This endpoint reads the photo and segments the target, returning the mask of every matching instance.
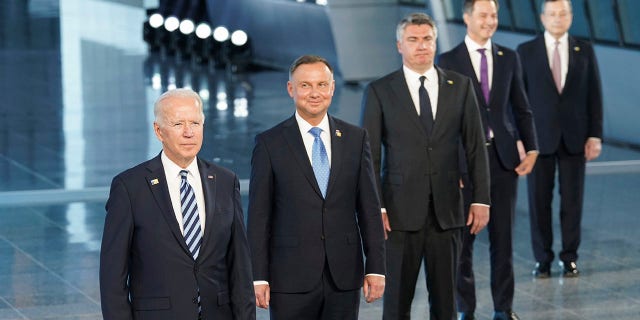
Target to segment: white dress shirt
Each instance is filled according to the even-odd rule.
[[[438,83],[438,74],[435,68],[433,66],[423,74],[420,74],[412,70],[405,66],[403,66],[403,70],[406,82],[410,92],[413,103],[418,115],[420,115],[419,93],[419,89],[421,85],[420,79],[421,75],[426,77],[425,83],[425,87],[429,96],[434,120],[436,120],[438,95],[439,90]]]
[[[481,72],[480,68],[481,60],[481,53],[476,50],[481,49],[486,49],[485,54],[487,59],[489,90],[492,86],[493,64],[492,43],[490,38],[484,45],[478,44],[471,39],[468,35],[466,35],[464,41],[467,48],[469,52],[469,56],[475,72],[478,82],[480,82]]]
[[[568,33],[566,33],[557,40],[549,33],[545,30],[544,36],[547,53],[549,64],[549,68],[551,69],[553,61],[553,55],[555,48],[555,42],[559,40],[558,50],[559,50],[561,69],[561,87],[564,88],[568,69],[569,54]]]
[[[295,117],[298,124],[302,138],[310,163],[312,163],[312,151],[313,145],[315,138],[309,131],[313,126],[301,117],[296,110]],[[319,127],[322,131],[320,137],[325,147],[330,167],[331,165],[331,147],[330,128],[327,115],[325,115],[319,124],[314,127]]]
[[[186,168],[182,168],[169,159],[163,151],[161,154],[161,159],[167,181],[168,189],[176,219],[179,225],[181,231],[184,236],[183,216],[181,208],[180,191],[181,178],[180,171],[185,170],[189,171],[186,179],[193,189],[195,194],[198,207],[198,213],[200,221],[202,233],[204,236],[205,222],[206,220],[204,195],[197,162],[195,159]]]

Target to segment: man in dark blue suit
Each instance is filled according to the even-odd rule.
[[[468,225],[472,233],[478,233],[489,221],[489,168],[481,121],[473,86],[469,78],[458,73],[436,67],[433,62],[436,50],[437,29],[434,21],[425,13],[412,13],[403,18],[396,27],[396,46],[402,57],[403,67],[370,83],[366,88],[363,99],[362,123],[370,135],[372,154],[378,187],[383,201],[382,215],[387,238],[387,287],[384,299],[383,320],[411,319],[411,308],[420,267],[424,260],[427,289],[429,293],[430,319],[451,320],[456,318],[455,297],[455,278],[463,228]],[[475,186],[469,213],[465,216],[460,186],[459,148],[461,144],[469,175]]]
[[[255,319],[255,309],[248,242],[245,234],[238,179],[234,173],[196,157],[202,145],[204,117],[202,101],[196,93],[187,89],[177,89],[166,92],[156,101],[154,130],[163,147],[160,155],[116,176],[113,180],[108,201],[100,259],[100,288],[102,312],[105,320],[145,319],[175,320],[180,319],[194,320],[201,319]]]
[[[365,130],[335,118],[327,114],[335,87],[332,68],[324,58],[307,55],[297,59],[290,68],[287,89],[297,109],[293,116],[272,128],[256,136],[256,144],[253,152],[248,215],[248,236],[252,254],[256,303],[261,308],[270,308],[271,319],[281,320],[318,319],[358,319],[360,292],[362,286],[367,303],[382,297],[385,282],[384,241],[379,201],[376,190],[368,138]]]
[[[593,47],[589,43],[571,37],[568,32],[572,22],[571,2],[566,0],[547,1],[542,3],[541,20],[545,28],[544,34],[520,45],[517,50],[521,56],[526,89],[533,110],[540,141],[540,155],[538,163],[528,178],[531,235],[533,251],[537,263],[533,273],[538,278],[550,277],[551,263],[554,259],[552,223],[552,202],[556,170],[558,171],[560,196],[560,222],[562,237],[562,247],[559,256],[563,276],[578,277],[577,259],[580,240],[586,162],[598,157],[602,149],[603,113],[602,91],[598,67]]]
[[[512,309],[514,293],[514,277],[512,255],[512,239],[518,176],[530,173],[536,161],[538,148],[532,113],[523,86],[521,68],[518,56],[514,51],[494,43],[491,38],[498,27],[498,0],[466,0],[464,4],[463,18],[467,28],[467,35],[462,43],[450,51],[439,56],[438,65],[462,73],[472,79],[483,117],[487,149],[490,161],[491,185],[491,207],[488,227],[490,247],[491,279],[491,289],[494,305],[494,319],[518,319]],[[457,299],[458,307],[462,319],[473,319],[476,306],[475,285],[473,270],[473,245],[476,235],[465,231],[457,281]],[[463,177],[466,196],[474,186]],[[520,158],[518,147],[520,140],[526,151]],[[471,200],[467,195],[465,203],[469,204]]]

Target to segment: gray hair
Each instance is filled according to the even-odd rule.
[[[167,99],[176,98],[192,98],[196,100],[198,107],[202,116],[203,122],[205,117],[203,109],[203,102],[200,96],[194,91],[188,88],[178,88],[176,89],[168,90],[159,97],[154,104],[154,111],[155,121],[157,122],[160,120],[165,120],[163,113],[164,103]]]
[[[549,2],[555,2],[564,1],[568,2],[569,6],[569,8],[571,11],[572,13],[572,5],[571,0],[543,0],[541,4],[541,13],[544,14],[546,4]]]
[[[433,19],[428,15],[424,13],[416,12],[418,13],[412,13],[408,15],[401,20],[400,21],[397,26],[396,33],[396,40],[401,41],[405,30],[407,26],[412,25],[429,25],[433,29],[435,37],[437,37],[437,28],[435,23]]]

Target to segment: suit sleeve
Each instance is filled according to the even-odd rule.
[[[373,86],[370,83],[365,90],[362,103],[361,126],[367,130],[369,136],[371,155],[371,161],[373,165],[373,173],[381,207],[385,207],[384,200],[382,195],[381,172],[383,121],[382,107],[379,99]]]
[[[132,311],[129,298],[128,276],[129,254],[133,232],[133,222],[132,211],[129,194],[124,182],[117,176],[112,182],[110,195],[106,205],[106,215],[100,255],[100,268],[99,275],[102,313],[105,320],[122,320],[133,319]]]
[[[365,274],[370,274],[372,273],[385,275],[385,251],[384,234],[381,215],[379,198],[376,189],[376,181],[375,181],[368,136],[365,131],[362,143],[362,149],[357,201],[358,223],[363,241],[363,248],[366,259],[365,270]]]
[[[237,176],[234,179],[234,218],[231,230],[231,242],[227,258],[228,260],[228,269],[230,273],[230,294],[233,313],[235,319],[255,319],[255,296],[253,288],[250,253],[244,225],[244,218],[242,210],[239,182]]]
[[[271,218],[273,189],[273,177],[270,159],[266,145],[258,135],[256,138],[256,143],[253,152],[251,163],[251,170],[248,213],[248,235],[249,243],[252,255],[253,277],[254,281],[261,280],[270,281],[269,266],[269,258],[270,252],[269,247],[271,232]]]
[[[462,134],[462,141],[467,161],[467,168],[473,187],[472,203],[480,203],[490,205],[490,182],[488,156],[486,150],[484,134],[478,104],[475,95],[474,89],[470,79],[466,77],[465,81],[467,85],[465,96],[464,109],[464,116]]]
[[[526,151],[538,150],[538,145],[537,136],[530,104],[526,94],[523,78],[522,68],[519,56],[517,52],[514,52],[515,56],[513,64],[513,75],[510,96],[510,100],[518,131],[519,137],[523,142]]]
[[[588,76],[589,78],[588,91],[589,97],[587,101],[589,110],[588,137],[593,137],[602,138],[603,134],[603,101],[601,83],[597,60],[592,46],[589,45],[589,72]]]

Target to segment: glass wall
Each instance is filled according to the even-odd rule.
[[[573,22],[570,32],[573,36],[603,44],[627,47],[640,49],[640,0],[572,0],[573,16]],[[500,22],[499,30],[530,33],[538,33],[542,31],[542,27],[539,17],[543,0],[498,0],[500,8],[498,13]],[[465,0],[430,0],[434,1],[442,1],[446,16],[449,22],[462,23],[462,5]],[[425,0],[399,0],[400,4],[425,6]]]

